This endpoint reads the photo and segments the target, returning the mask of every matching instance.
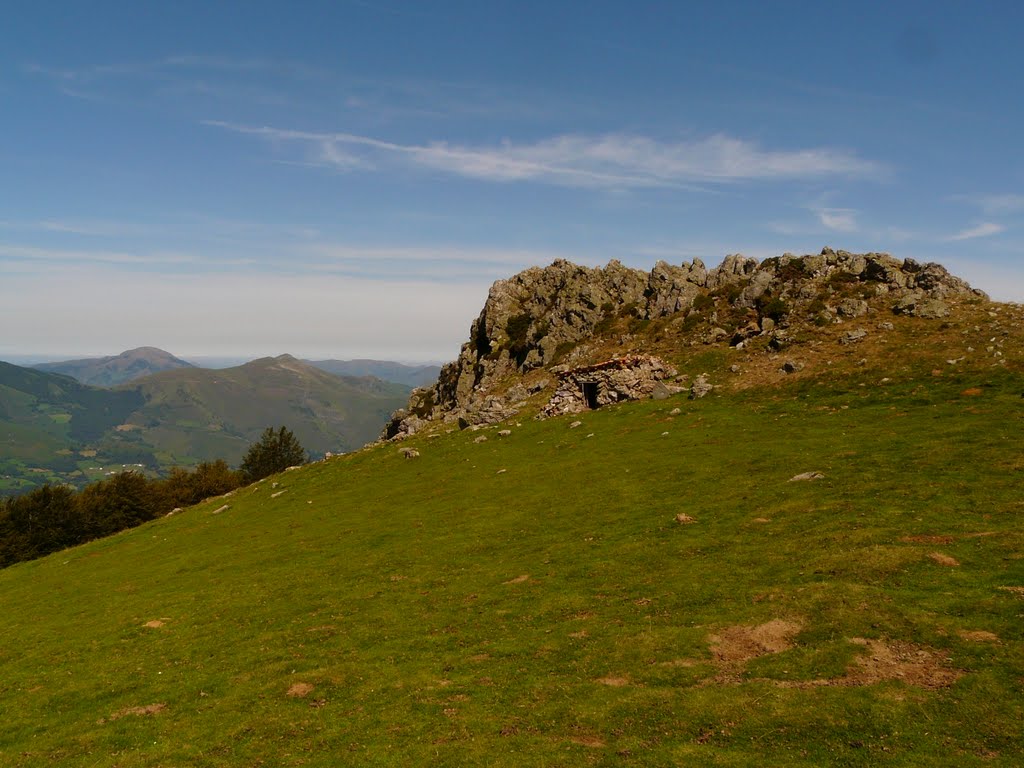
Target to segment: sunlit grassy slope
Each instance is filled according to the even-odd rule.
[[[691,403],[682,397],[614,407],[572,418],[515,423],[406,442],[422,455],[408,460],[389,444],[294,471],[129,532],[0,572],[0,764],[13,766],[660,765],[1019,765],[1024,759],[1024,513],[1021,377],[1003,366],[926,373],[928,360],[882,384],[875,370],[729,392]],[[790,483],[791,476],[812,470],[822,479]]]

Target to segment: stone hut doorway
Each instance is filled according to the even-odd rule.
[[[599,386],[597,382],[582,382],[581,384],[583,396],[587,406],[591,410],[599,408],[598,396],[599,394]]]

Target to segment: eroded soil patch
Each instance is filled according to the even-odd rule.
[[[116,712],[111,714],[108,719],[112,721],[128,716],[145,716],[154,715],[165,710],[168,706],[164,703],[154,703],[148,705],[131,707],[125,708]]]
[[[782,652],[792,647],[792,639],[803,628],[799,623],[778,619],[756,626],[736,626],[728,628],[710,637],[712,654],[719,664],[729,666],[742,666],[747,662],[763,655]]]

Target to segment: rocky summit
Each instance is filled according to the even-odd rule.
[[[719,266],[709,270],[699,258],[676,266],[660,260],[649,273],[613,261],[603,268],[587,268],[561,259],[544,268],[533,268],[494,283],[457,360],[445,365],[434,385],[414,390],[407,408],[395,413],[382,434],[382,439],[400,439],[438,421],[466,426],[499,422],[516,414],[535,395],[545,400],[539,415],[551,415],[603,404],[588,401],[583,385],[596,383],[587,369],[641,352],[650,340],[651,327],[681,345],[707,344],[743,349],[755,339],[766,353],[776,353],[798,342],[797,331],[805,327],[823,328],[875,313],[934,319],[946,317],[957,300],[987,297],[938,264],[897,258],[885,253],[857,254],[825,247],[819,254],[796,256],[788,253],[760,261],[737,254],[727,256]],[[673,367],[655,358],[642,363],[609,366],[617,380],[631,383],[620,388],[603,373],[605,403],[664,392],[659,383],[675,374]],[[705,376],[692,383],[694,397],[711,391]],[[858,342],[867,332],[860,329],[845,332],[845,344]],[[802,365],[786,361],[795,371]],[[677,390],[679,382],[663,386]]]

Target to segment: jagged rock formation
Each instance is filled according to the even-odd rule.
[[[435,385],[413,391],[408,408],[395,414],[381,435],[385,440],[415,433],[432,420],[458,421],[462,426],[502,421],[514,415],[539,385],[535,378],[528,387],[521,379],[532,371],[566,362],[590,363],[577,347],[594,338],[604,336],[623,318],[642,322],[670,316],[683,325],[695,314],[710,311],[703,342],[728,342],[739,347],[755,336],[770,335],[774,350],[787,345],[787,317],[796,310],[816,313],[819,322],[858,317],[868,312],[868,300],[886,301],[893,312],[933,319],[948,314],[947,298],[981,294],[937,264],[920,264],[911,259],[900,260],[883,253],[856,254],[825,248],[818,254],[799,257],[788,254],[759,261],[736,254],[727,256],[717,268],[708,270],[700,259],[674,266],[660,260],[649,273],[627,267],[614,260],[603,268],[587,268],[559,259],[546,268],[530,268],[506,280],[496,281],[457,359],[443,367]],[[720,326],[716,307],[723,303],[730,309],[731,330]]]

